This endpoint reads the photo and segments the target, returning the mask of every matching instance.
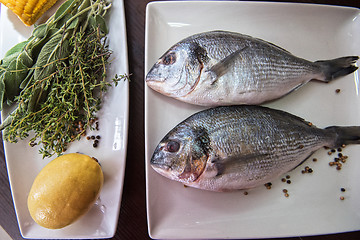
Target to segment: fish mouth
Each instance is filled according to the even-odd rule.
[[[159,163],[152,159],[151,158],[150,165],[155,169],[169,170],[170,168],[171,167],[162,163]]]
[[[160,79],[150,78],[146,77],[145,81],[147,85],[147,86],[156,91],[162,93],[162,83],[165,82],[166,79]]]
[[[163,176],[172,180],[174,180],[178,181],[178,178],[172,174],[171,169],[171,167],[163,164],[153,163],[151,161],[151,167],[152,167],[154,171]]]
[[[164,82],[166,80],[165,78],[161,78],[152,76],[151,75],[149,72],[145,78],[145,82],[150,83],[148,82],[160,83]]]

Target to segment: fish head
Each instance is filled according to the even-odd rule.
[[[186,96],[194,90],[200,78],[204,63],[203,61],[205,54],[205,50],[195,43],[180,42],[169,49],[153,66],[147,74],[146,81],[147,85],[154,90],[167,96],[177,98]]]
[[[153,169],[160,174],[172,180],[178,181],[187,184],[196,181],[204,171],[211,150],[210,145],[210,141],[206,131],[186,125],[178,126],[168,133],[161,141],[156,148],[150,161],[150,163]]]

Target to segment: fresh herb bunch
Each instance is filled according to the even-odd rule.
[[[31,37],[26,41],[21,43],[10,49],[1,63],[0,70],[0,100],[9,104],[16,102],[18,107],[7,117],[0,128],[4,130],[4,139],[10,142],[16,142],[20,139],[27,138],[33,130],[34,135],[29,142],[31,146],[41,144],[40,153],[45,157],[49,157],[55,154],[59,155],[66,150],[68,144],[85,134],[86,129],[91,128],[91,123],[100,107],[101,101],[101,95],[111,84],[106,79],[106,68],[111,52],[108,47],[106,41],[107,28],[104,16],[111,5],[103,0],[67,0],[45,24],[40,25],[35,28]],[[115,86],[121,79],[126,79],[125,74],[114,78]]]

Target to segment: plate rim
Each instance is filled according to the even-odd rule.
[[[324,4],[308,3],[284,2],[273,2],[257,1],[255,2],[249,1],[183,1],[157,1],[148,3],[146,7],[145,30],[145,57],[144,80],[147,73],[149,60],[147,55],[149,47],[149,20],[153,15],[155,11],[159,8],[163,6],[176,6],[182,4],[210,4],[226,3],[230,5],[235,5],[239,6],[244,5],[252,5],[253,7],[256,5],[271,5],[276,7],[279,6],[301,6],[314,7],[323,9],[330,8],[332,9],[355,10],[360,14],[360,9],[356,7]],[[149,184],[149,169],[151,172],[151,168],[149,162],[149,158],[151,158],[152,150],[153,149],[149,149],[149,132],[150,126],[148,126],[149,110],[149,105],[150,105],[148,97],[150,91],[152,91],[146,84],[145,80],[144,83],[145,92],[144,90],[145,102],[145,157],[146,189],[147,223],[148,221],[148,232],[151,238],[159,238],[160,236],[156,235],[154,231],[155,225],[154,227],[151,220],[150,211],[150,207],[151,203],[148,195],[150,191]],[[271,237],[295,237],[291,235],[287,235],[285,236],[268,236]],[[176,238],[177,240],[180,236],[174,236],[169,238],[170,239]],[[327,234],[333,234],[332,232]],[[317,235],[323,235],[322,233]],[[308,235],[302,235],[305,236],[310,236]]]
[[[126,103],[123,109],[122,115],[124,116],[123,129],[123,135],[121,139],[124,147],[118,155],[117,157],[123,159],[121,170],[117,173],[123,177],[116,183],[121,183],[119,187],[119,197],[116,208],[116,218],[106,235],[97,236],[91,235],[86,235],[76,236],[76,235],[60,237],[53,234],[46,236],[36,236],[24,233],[23,225],[20,220],[18,213],[17,203],[17,198],[15,195],[14,187],[11,182],[13,171],[10,169],[7,155],[9,151],[7,147],[8,143],[3,139],[4,151],[4,155],[9,184],[10,186],[12,202],[14,208],[19,230],[22,237],[28,239],[46,238],[51,239],[68,239],[69,237],[75,239],[81,239],[85,238],[90,239],[95,239],[112,238],[115,234],[117,229],[118,221],[120,214],[124,183],[126,163],[127,153],[129,118],[129,81],[126,80],[119,85],[123,89],[119,90],[126,93],[122,98]],[[112,17],[122,24],[120,35],[122,39],[121,50],[119,57],[122,63],[121,68],[125,71],[120,74],[127,74],[128,76],[129,70],[127,36],[126,22],[124,0],[116,1],[116,7],[121,14]],[[0,19],[4,18],[8,19],[8,15],[1,14]],[[9,11],[4,5],[0,12]],[[0,36],[0,45],[3,45],[2,40],[3,36]],[[3,111],[1,111],[1,120],[4,116]],[[57,2],[61,4],[66,0],[61,0]],[[31,29],[30,33],[32,32],[33,26],[32,26],[27,29]],[[5,54],[7,50],[3,49],[3,54]],[[117,88],[113,88],[113,95]],[[2,22],[0,26],[4,26]],[[47,229],[43,228],[45,232]]]

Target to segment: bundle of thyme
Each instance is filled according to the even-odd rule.
[[[67,0],[45,24],[40,25],[35,28],[31,37],[26,41],[17,45],[7,53],[1,63],[0,70],[0,101],[8,103],[16,102],[17,107],[7,118],[0,127],[0,129],[5,129],[3,138],[10,142],[16,142],[20,139],[26,139],[32,131],[34,135],[28,143],[32,146],[41,144],[40,153],[45,157],[49,157],[55,154],[59,155],[66,150],[68,143],[78,139],[85,134],[86,129],[91,128],[91,123],[100,107],[101,101],[101,95],[111,84],[106,79],[106,68],[111,52],[108,47],[106,41],[107,28],[104,16],[111,5],[104,0]],[[115,86],[120,80],[128,78],[124,75],[116,76],[113,80]]]

